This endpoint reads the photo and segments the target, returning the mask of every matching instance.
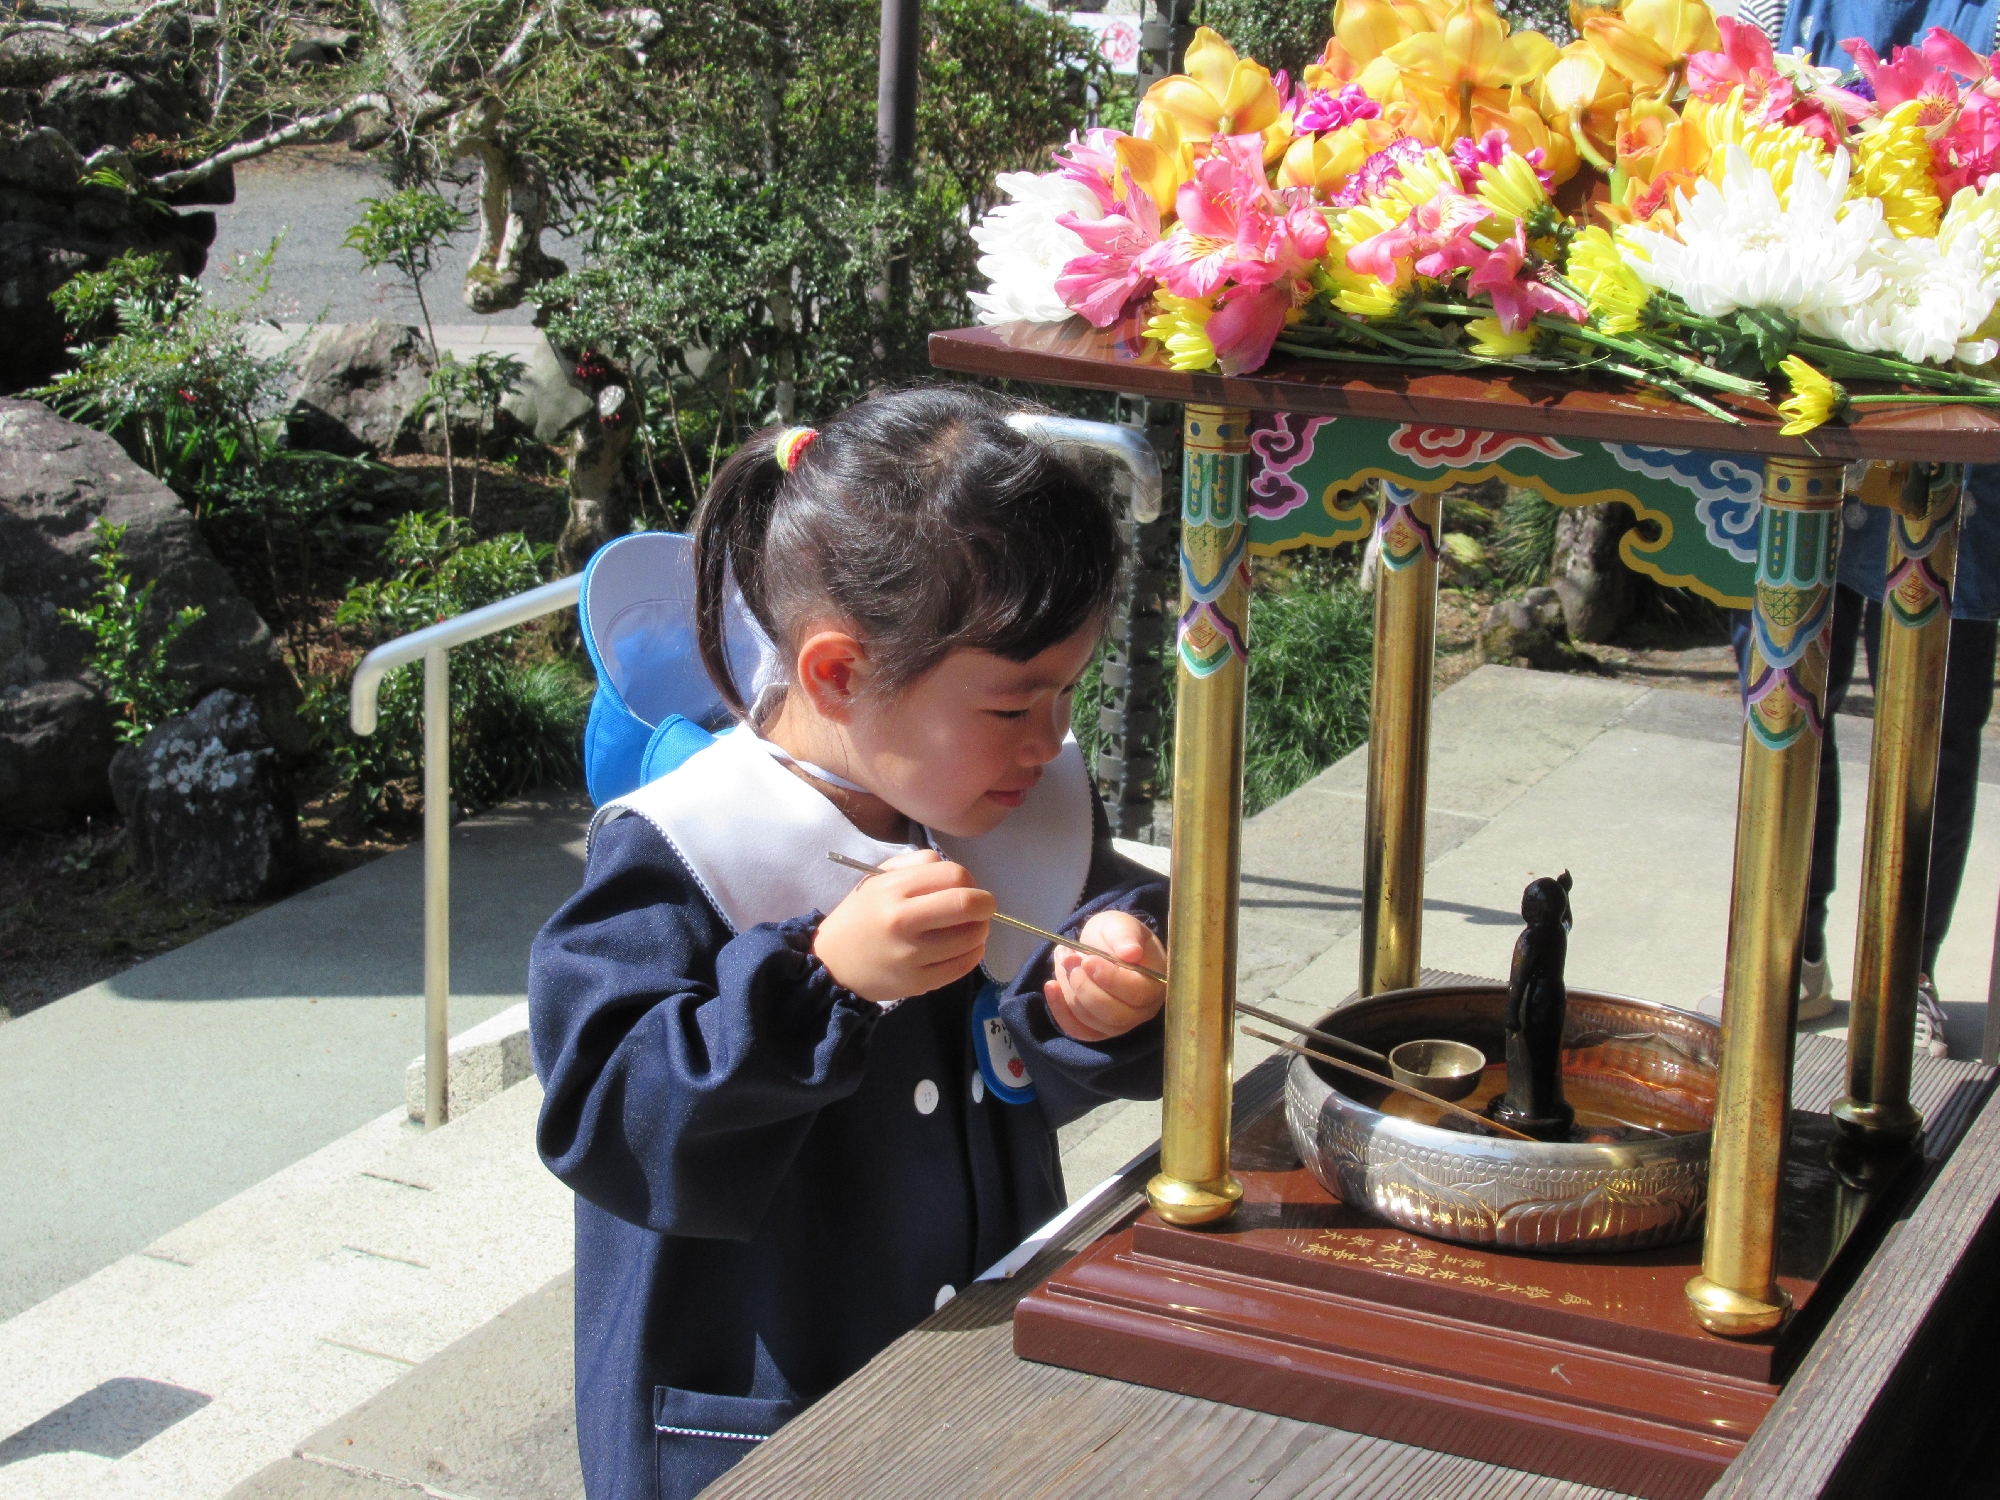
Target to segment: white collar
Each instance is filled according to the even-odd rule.
[[[910,847],[877,841],[860,832],[827,798],[782,766],[747,726],[737,726],[666,775],[598,810],[591,830],[624,813],[640,814],[667,839],[716,909],[735,932],[834,908],[862,877],[824,858],[830,849],[874,865]],[[967,840],[923,830],[926,843],[968,868],[1003,911],[1057,931],[1081,903],[1094,841],[1091,787],[1081,751],[1072,736],[1024,801],[996,830]],[[989,937],[985,967],[992,978],[1011,981],[1040,945],[1039,939],[996,924]]]

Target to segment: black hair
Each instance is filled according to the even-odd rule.
[[[890,694],[920,678],[956,649],[976,649],[1024,662],[1109,613],[1124,550],[1108,488],[1063,454],[1007,424],[1009,413],[1028,410],[968,387],[937,387],[876,394],[828,421],[787,473],[776,458],[780,427],[756,433],[723,464],[693,518],[698,637],[703,663],[724,700],[741,717],[751,712],[729,666],[723,632],[726,592],[732,572],[750,612],[788,660],[803,626],[828,614],[850,625],[867,646],[875,687]]]

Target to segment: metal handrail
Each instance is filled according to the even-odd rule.
[[[450,726],[449,651],[454,647],[578,604],[582,577],[580,572],[400,637],[368,651],[355,670],[350,689],[350,724],[356,735],[369,736],[378,727],[380,684],[390,670],[422,660],[424,667],[423,784],[425,1060],[425,1129],[435,1129],[448,1119]],[[1008,425],[1054,445],[1079,447],[1111,456],[1123,466],[1132,516],[1142,523],[1158,518],[1163,484],[1158,455],[1135,430],[1112,424],[1036,414],[1016,414]]]
[[[357,667],[350,688],[350,723],[356,735],[371,735],[377,727],[381,681],[390,670],[422,660],[424,667],[423,790],[425,1061],[425,1130],[437,1129],[448,1119],[450,737],[449,651],[454,647],[577,604],[582,574],[574,574],[406,635],[369,651]]]
[[[1161,511],[1163,483],[1159,456],[1140,431],[1124,425],[1034,413],[1017,413],[1006,418],[1009,426],[1057,446],[1079,447],[1108,456],[1124,465],[1129,486],[1129,502],[1132,519],[1142,525],[1157,520]]]

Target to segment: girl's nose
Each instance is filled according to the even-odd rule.
[[[1064,738],[1069,728],[1065,712],[1068,704],[1059,697],[1047,715],[1030,715],[1030,721],[1035,727],[1022,746],[1021,758],[1025,764],[1040,766],[1053,761],[1060,753]]]

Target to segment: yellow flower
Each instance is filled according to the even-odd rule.
[[[1603,172],[1611,172],[1619,117],[1632,103],[1631,83],[1581,40],[1566,47],[1544,76],[1531,86],[1531,96],[1554,132],[1568,137],[1575,152]]]
[[[1611,234],[1601,227],[1593,226],[1581,232],[1572,240],[1564,273],[1567,280],[1583,294],[1598,327],[1607,333],[1620,334],[1636,331],[1643,323],[1643,312],[1652,295],[1651,290],[1631,268]]]
[[[1510,235],[1515,221],[1533,218],[1537,211],[1549,206],[1550,201],[1533,166],[1519,154],[1508,153],[1499,163],[1481,162],[1480,171],[1481,181],[1476,191],[1479,199],[1501,222],[1501,233]]]
[[[1194,174],[1192,144],[1182,141],[1174,116],[1162,114],[1150,121],[1152,134],[1147,138],[1121,134],[1113,144],[1118,165],[1153,199],[1164,220],[1175,217],[1177,189]],[[1124,184],[1121,178],[1115,191],[1123,196]]]
[[[1401,86],[1435,118],[1438,140],[1451,140],[1470,129],[1475,102],[1505,111],[1508,91],[1541,77],[1557,59],[1557,48],[1546,36],[1534,31],[1512,32],[1489,0],[1455,0],[1435,30],[1417,31],[1386,49],[1382,55],[1401,69]]]
[[[1796,127],[1752,124],[1743,117],[1743,90],[1739,87],[1719,106],[1690,98],[1683,107],[1683,119],[1698,130],[1710,149],[1705,175],[1719,186],[1725,171],[1728,144],[1741,146],[1753,166],[1767,172],[1782,204],[1788,204],[1790,187],[1797,163],[1804,159],[1816,163],[1824,148],[1816,139]]]
[[[1150,88],[1139,106],[1151,123],[1171,117],[1180,138],[1203,145],[1214,135],[1266,134],[1266,160],[1282,153],[1289,136],[1278,127],[1281,110],[1280,98],[1268,70],[1251,59],[1241,58],[1219,34],[1205,26],[1198,28],[1186,51],[1186,72],[1161,79]]]
[[[1309,187],[1328,194],[1338,191],[1348,178],[1378,147],[1368,127],[1376,122],[1364,121],[1333,132],[1297,137],[1287,150],[1278,173],[1278,187]]]
[[[1206,325],[1216,309],[1209,300],[1176,296],[1162,289],[1155,293],[1156,311],[1145,326],[1144,337],[1163,344],[1169,356],[1170,367],[1177,372],[1201,372],[1211,368],[1218,362],[1214,346],[1206,331]]]
[[[1502,359],[1530,353],[1536,341],[1537,332],[1531,325],[1513,333],[1506,332],[1497,318],[1482,318],[1468,321],[1465,326],[1467,332],[1474,338],[1469,352],[1484,357]]]
[[[1780,430],[1786,436],[1802,435],[1827,422],[1845,402],[1845,392],[1841,386],[1827,378],[1798,355],[1786,357],[1779,367],[1791,382],[1792,395],[1777,405],[1779,413],[1789,419]]]
[[[1922,117],[1925,101],[1913,98],[1896,106],[1869,127],[1854,142],[1855,161],[1848,194],[1850,198],[1872,196],[1882,200],[1885,221],[1899,238],[1932,238],[1938,233],[1942,205],[1931,170],[1931,148]]]
[[[1366,318],[1392,318],[1400,308],[1401,299],[1397,290],[1371,275],[1353,271],[1345,263],[1347,245],[1334,242],[1321,268],[1323,290],[1333,291],[1336,306],[1348,315]]]
[[[1460,192],[1460,180],[1456,166],[1443,149],[1433,146],[1417,159],[1402,165],[1401,175],[1387,185],[1377,203],[1394,212],[1397,223],[1413,209],[1436,199],[1441,192]]]
[[[1702,0],[1628,0],[1618,14],[1589,14],[1581,26],[1584,44],[1616,72],[1640,89],[1666,94],[1676,86],[1688,52],[1720,50],[1720,37],[1711,12]]]

